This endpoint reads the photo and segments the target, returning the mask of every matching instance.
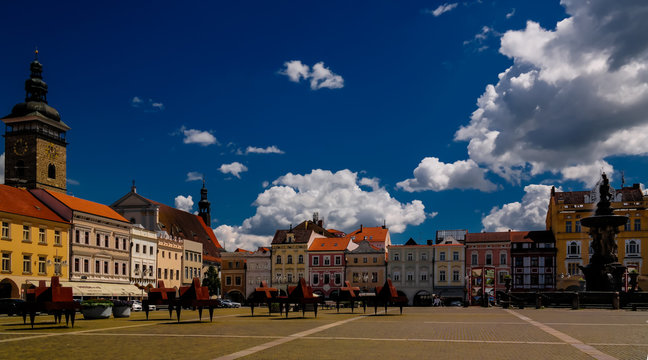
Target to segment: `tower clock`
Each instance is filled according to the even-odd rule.
[[[30,64],[31,76],[25,83],[26,96],[25,101],[14,106],[10,114],[1,119],[6,124],[5,143],[5,184],[23,188],[43,188],[66,193],[66,132],[71,129],[62,122],[58,111],[47,104],[48,85],[42,80],[42,65],[38,60],[36,51],[36,59]]]

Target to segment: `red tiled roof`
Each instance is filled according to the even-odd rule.
[[[346,235],[349,239],[353,238],[354,243],[358,243],[365,239],[371,242],[385,242],[389,231],[387,228],[379,227],[361,227],[361,228],[352,232]]]
[[[313,231],[314,232],[325,237],[333,237],[334,235],[330,233],[325,229],[313,222],[308,220],[301,223],[295,227],[291,230],[277,230],[271,244],[275,245],[278,244],[285,244],[287,241],[287,233],[294,233],[294,243],[299,244],[309,243],[308,242]]]
[[[347,238],[315,238],[312,243],[308,250],[311,251],[342,251],[346,250],[350,240]]]
[[[465,243],[472,242],[493,242],[506,241],[510,241],[510,232],[506,231],[507,232],[492,232],[474,233],[470,233],[466,234]]]
[[[69,208],[73,210],[104,217],[128,223],[129,221],[108,206],[87,200],[64,194],[48,190],[44,190],[49,194]]]
[[[208,255],[218,257],[222,248],[212,230],[206,225],[201,217],[166,205],[149,199],[145,199],[159,206],[159,221],[164,227],[162,230],[166,231],[170,235],[194,241],[197,241],[203,244],[203,250]]]
[[[244,253],[252,253],[254,252],[246,250],[244,249],[238,248],[233,252]]]
[[[566,204],[581,204],[585,203],[585,196],[590,194],[590,191],[573,191],[571,192],[555,192],[555,196],[556,200],[561,200]],[[643,201],[643,194],[639,184],[633,184],[633,187],[624,187],[620,189],[615,189],[615,194],[622,194],[622,198],[621,201]]]
[[[545,242],[543,243],[551,242],[555,242],[555,238],[552,231],[544,230],[546,231],[531,231],[511,232],[511,241],[517,243],[530,242],[528,243],[535,242]]]
[[[6,185],[0,185],[0,211],[3,212],[47,220],[58,222],[67,223],[65,220],[60,217],[37,199],[28,190],[16,188]]]

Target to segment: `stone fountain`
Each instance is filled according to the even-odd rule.
[[[592,246],[593,254],[588,265],[580,267],[585,276],[586,284],[586,291],[621,291],[622,283],[622,276],[627,268],[618,262],[616,235],[619,231],[619,227],[625,225],[628,219],[627,216],[614,215],[611,205],[611,200],[614,196],[614,190],[610,187],[608,178],[604,172],[598,187],[598,201],[596,210],[594,216],[581,219],[582,226],[588,227],[590,236],[592,240]]]

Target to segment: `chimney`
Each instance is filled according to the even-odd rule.
[[[323,220],[321,219],[317,221],[317,225],[321,227],[323,227]]]

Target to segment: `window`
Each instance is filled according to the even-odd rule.
[[[104,261],[104,274],[109,274],[109,263],[108,261]]]
[[[399,257],[399,252],[398,254],[397,252],[393,254],[393,260],[395,261],[399,261],[400,255]]]
[[[185,266],[185,279],[188,279],[189,277],[189,268]]]
[[[46,243],[46,230],[42,228],[39,228],[39,232],[38,239],[39,243],[44,244]]]
[[[453,261],[458,261],[459,259],[459,253],[458,251],[454,251],[453,254]]]
[[[5,252],[2,253],[2,258],[1,271],[4,272],[10,272],[11,270],[11,253]]]
[[[378,273],[376,272],[372,272],[372,281],[373,283],[377,283],[378,281]]]
[[[629,218],[628,219],[624,226],[624,230],[626,231],[630,231],[631,226],[631,222]]]
[[[580,242],[576,241],[573,241],[568,244],[568,246],[567,250],[568,255],[577,256],[579,256],[581,252],[580,251]]]
[[[426,255],[428,255],[427,252],[423,252],[422,254],[421,252],[421,260],[423,261],[427,261],[428,256]]]
[[[486,259],[485,264],[488,265],[492,265],[492,254],[486,254]]]
[[[139,275],[140,268],[140,264],[138,263],[136,263],[134,269],[134,273],[135,275]]]
[[[317,285],[319,282],[319,274],[315,273],[313,275],[313,279],[312,281],[314,285]]]
[[[288,283],[292,283],[293,282],[293,278],[292,273],[288,273],[290,274],[287,274],[287,279]]]
[[[539,261],[538,257],[531,257],[530,266],[533,267],[538,267],[539,265]]]
[[[149,246],[149,254],[153,255],[154,254],[154,250],[153,246]]]
[[[304,262],[303,254],[302,256],[301,253],[298,257],[298,264],[303,264]]]
[[[2,228],[1,237],[4,239],[8,239],[9,237],[9,223],[5,222],[2,222]]]
[[[227,286],[231,286],[232,285],[232,281],[230,276],[227,276],[226,279],[226,284]]]
[[[30,227],[26,225],[24,225],[23,228],[23,237],[22,241],[26,242],[30,242],[31,241],[30,236]]]
[[[335,256],[335,265],[341,265],[341,256]]]
[[[314,256],[312,260],[312,262],[314,266],[318,266],[319,264],[319,256]]]
[[[414,280],[414,276],[413,272],[407,272],[406,277],[406,281],[412,281]]]
[[[89,245],[89,240],[90,234],[87,230],[84,234],[84,240],[86,245]]]
[[[507,257],[506,253],[501,253],[500,256],[500,265],[505,265],[507,262]]]
[[[276,264],[282,264],[282,260],[280,255],[277,255],[276,260]]]
[[[580,233],[582,230],[581,226],[581,222],[579,221],[575,221],[575,232]]]
[[[439,272],[439,281],[444,282],[446,281],[446,271],[442,270],[440,271]]]
[[[176,279],[180,280],[178,279],[180,279],[179,270],[176,270]]]
[[[39,256],[38,259],[38,273],[41,274],[45,274],[46,272],[46,257],[44,256]]]
[[[55,165],[51,164],[49,164],[48,167],[48,178],[52,179],[56,179],[56,169]]]
[[[568,274],[571,275],[576,275],[580,274],[580,268],[577,266],[580,264],[576,263],[568,263]]]
[[[354,263],[358,263],[358,258],[354,258],[353,261]]]
[[[62,245],[61,238],[61,234],[59,230],[55,230],[54,233],[54,244],[57,245]]]
[[[336,273],[335,276],[335,283],[336,285],[340,285],[341,283],[341,275],[340,273]]]
[[[326,273],[325,275],[324,273],[323,280],[323,284],[325,285],[330,284],[330,274]]]
[[[135,248],[135,252],[138,253],[140,252],[140,245],[138,244],[136,244]]]
[[[626,256],[639,256],[640,252],[639,243],[637,240],[626,240]]]
[[[407,256],[407,261],[413,261],[413,253],[408,253]]]
[[[84,259],[83,262],[83,266],[84,266],[83,270],[85,273],[89,273],[89,261],[88,259]]]
[[[119,265],[118,263],[114,263],[114,274],[117,275],[119,274]],[[137,270],[137,265],[139,264],[136,264],[136,268]]]
[[[173,269],[170,269],[169,272],[169,279],[172,280],[174,279],[174,273]]]
[[[394,272],[393,276],[393,280],[396,281],[400,281],[400,272]]]
[[[287,258],[287,264],[291,264],[293,263],[292,259],[292,255],[288,255]]]
[[[444,252],[440,252],[439,257],[440,261],[445,261],[446,259],[446,253]]]
[[[500,284],[503,284],[505,282],[504,279],[508,274],[508,272],[504,271],[502,271],[498,273],[498,280]]]
[[[475,264],[474,265],[478,264],[478,254],[474,253],[471,256],[471,264]]]
[[[23,273],[31,273],[31,255],[23,255]]]
[[[452,281],[455,282],[461,281],[460,280],[460,275],[458,270],[454,270],[453,273],[453,277]]]
[[[514,260],[515,263],[515,267],[522,267],[523,265],[523,258],[521,257],[515,257]]]
[[[641,229],[641,219],[635,219],[634,222],[634,230],[636,231],[640,231]]]
[[[147,247],[144,245],[142,245],[142,253],[145,254],[147,253]]]
[[[368,258],[366,257],[363,258],[363,263],[368,263]]]
[[[567,233],[571,233],[572,231],[572,223],[571,221],[567,221],[565,224],[565,232]]]
[[[423,272],[422,274],[421,272],[421,281],[427,281],[427,273]]]
[[[101,261],[97,260],[95,262],[95,273],[99,274],[100,272],[100,262]]]
[[[531,274],[530,279],[530,285],[538,285],[539,283],[539,278],[538,274]]]
[[[373,263],[377,263],[378,258],[377,257],[373,257]]]
[[[122,238],[122,247],[125,251],[127,249],[126,238]],[[176,260],[177,258],[177,253],[176,255]]]
[[[236,286],[240,286],[242,281],[241,277],[239,276],[238,275],[235,279],[235,284]]]
[[[61,257],[55,257],[54,260],[54,274],[58,276],[62,275],[61,274],[61,270],[62,262]]]
[[[324,256],[323,259],[323,264],[326,266],[330,265],[330,256]]]
[[[360,280],[359,273],[355,272],[352,275],[353,278],[353,282],[360,282]]]
[[[96,234],[96,246],[101,246],[100,241],[101,243],[101,238],[100,240],[101,235],[100,234]]]
[[[159,268],[158,267],[158,272],[157,276],[160,280],[162,278],[161,271],[163,269]]]

